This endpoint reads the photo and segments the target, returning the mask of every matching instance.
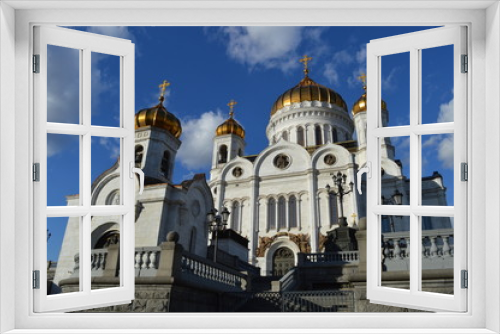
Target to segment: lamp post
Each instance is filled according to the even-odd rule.
[[[348,194],[352,192],[354,183],[351,181],[349,184],[349,189],[346,190],[345,188],[347,176],[339,171],[336,175],[334,174],[332,178],[333,179],[333,183],[337,190],[332,190],[329,184],[326,185],[326,189],[329,194],[333,194],[334,196],[338,196],[339,200],[339,204],[338,211],[339,215],[338,222],[339,226],[347,226],[347,220],[344,216],[343,207],[343,196]]]
[[[207,221],[209,228],[209,230],[215,234],[215,240],[213,257],[213,261],[217,263],[217,256],[218,236],[218,232],[226,230],[227,223],[230,213],[226,207],[223,207],[221,214],[216,214],[219,212],[214,208],[207,213]]]
[[[382,197],[382,204],[402,205],[403,194],[397,189],[395,189],[395,191],[391,198],[386,199],[383,195]],[[391,232],[395,232],[394,220],[394,216],[389,216],[390,220],[390,222]]]

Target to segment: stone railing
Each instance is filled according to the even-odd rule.
[[[421,247],[422,253],[422,269],[446,269],[453,268],[454,240],[453,235],[454,229],[440,229],[438,230],[426,230],[422,231]],[[395,232],[391,233],[384,233],[382,243],[382,253],[383,263],[387,271],[409,270],[410,246],[410,239],[409,232]]]
[[[338,252],[312,253],[299,253],[299,266],[306,266],[322,264],[329,265],[344,265],[350,263],[355,264],[359,263],[359,251],[340,251]]]
[[[106,263],[108,255],[108,249],[93,249],[95,250],[91,250],[91,276],[102,276],[104,271],[106,267]]]
[[[290,270],[282,277],[278,281],[274,281],[271,283],[272,287],[272,291],[280,292],[289,291],[293,290],[298,284],[299,286],[299,269],[296,267]]]
[[[237,292],[245,291],[247,284],[247,276],[239,271],[184,251],[180,244],[173,242],[166,242],[156,247],[141,247],[135,249],[134,265],[136,278],[166,278],[182,284],[201,286],[209,290]],[[103,249],[95,249],[91,251],[91,276],[96,278],[101,277],[119,277],[119,245],[113,245]],[[79,278],[80,261],[79,254],[76,254],[72,278]]]
[[[226,291],[244,291],[246,287],[246,275],[201,257],[185,252],[183,252],[180,265],[181,269],[180,279],[184,281],[195,282],[201,285],[209,285],[214,288],[222,288]]]
[[[157,273],[160,255],[161,253],[161,249],[158,245],[158,247],[143,247],[135,249],[134,263],[135,273],[136,277],[140,277],[144,276],[146,277],[151,276],[155,276]]]

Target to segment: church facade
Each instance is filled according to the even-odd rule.
[[[181,144],[180,138],[182,131],[181,122],[163,106],[164,93],[168,83],[164,82],[160,101],[156,106],[140,110],[135,116],[135,166],[142,169],[145,175],[145,186],[142,194],[136,193],[135,228],[136,268],[143,263],[140,250],[144,248],[146,254],[149,249],[159,245],[166,240],[167,235],[171,230],[179,234],[179,243],[186,250],[195,255],[206,257],[208,234],[205,214],[213,208],[213,200],[204,174],[197,174],[191,179],[175,185],[172,181],[176,154]],[[80,223],[78,217],[69,217],[53,282],[52,293],[60,293],[59,282],[67,278],[74,277],[79,250],[78,237]],[[91,247],[93,251],[92,271],[99,275],[99,256],[99,249],[103,249],[119,242],[120,232],[120,216],[93,216],[92,224]],[[92,185],[92,205],[107,205],[120,204],[120,182],[121,174],[120,161],[119,157],[115,164],[96,178]],[[78,195],[67,196],[67,206],[78,202]]]
[[[348,106],[339,93],[310,79],[307,63],[310,59],[305,56],[301,61],[305,66],[304,77],[298,84],[282,93],[271,108],[270,118],[266,130],[269,145],[257,155],[245,156],[245,130],[234,118],[234,101],[230,102],[230,117],[217,128],[213,143],[213,154],[209,185],[214,198],[214,206],[220,211],[224,206],[231,212],[230,227],[249,240],[249,262],[261,268],[261,275],[279,276],[298,263],[298,253],[313,253],[324,252],[329,232],[345,224],[356,230],[360,218],[366,217],[366,198],[356,192],[356,173],[366,162],[366,125],[367,120],[366,91],[354,104],[349,113]],[[409,204],[409,179],[404,175],[402,162],[395,158],[395,148],[390,138],[381,143],[380,156],[383,176],[381,197],[384,204]],[[423,202],[430,205],[446,205],[446,190],[439,172],[422,178]],[[382,222],[382,232],[409,231],[409,221],[404,217],[383,217]],[[451,228],[450,218],[431,217],[425,223],[425,229]],[[388,124],[389,111],[385,102],[382,102],[383,123]],[[334,178],[339,177],[340,181],[336,186]]]

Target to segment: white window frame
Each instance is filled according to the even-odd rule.
[[[386,2],[342,1],[320,2],[273,1],[253,3],[243,1],[222,3],[213,1],[206,2],[174,1],[137,3],[133,1],[109,2],[104,1],[60,2],[39,1],[27,2],[11,0],[0,3],[0,151],[0,273],[0,331],[13,333],[76,332],[70,328],[86,329],[88,333],[120,332],[135,333],[146,333],[148,328],[164,333],[186,332],[197,333],[211,332],[230,333],[241,327],[251,331],[286,333],[294,332],[345,333],[350,328],[349,333],[414,333],[417,328],[419,332],[445,333],[500,333],[499,243],[500,193],[500,176],[497,171],[500,160],[499,110],[500,106],[500,13],[497,1],[446,1],[420,2],[410,1]],[[334,314],[330,315],[308,314],[207,314],[36,314],[32,313],[31,263],[27,260],[32,239],[30,230],[32,199],[32,185],[30,180],[32,128],[32,106],[28,97],[31,93],[30,71],[31,33],[33,24],[55,24],[66,25],[303,25],[425,25],[467,24],[470,29],[470,68],[473,74],[469,77],[470,97],[469,131],[471,199],[469,214],[471,242],[469,246],[469,311],[465,313]],[[485,254],[490,254],[487,267]],[[149,10],[139,11],[141,7],[149,7]],[[493,148],[486,154],[485,147]]]
[[[127,304],[134,299],[135,283],[134,258],[135,236],[135,183],[134,168],[135,129],[133,120],[134,110],[134,84],[135,48],[131,41],[58,27],[36,26],[34,30],[34,53],[39,55],[39,73],[33,74],[34,90],[34,162],[39,164],[40,176],[39,181],[33,184],[34,212],[33,222],[34,236],[34,270],[38,270],[40,282],[46,282],[47,241],[46,234],[48,217],[80,217],[79,245],[80,263],[78,292],[60,294],[48,296],[47,284],[39,284],[39,288],[34,291],[34,312],[71,311],[111,305]],[[64,124],[47,121],[48,67],[56,65],[48,63],[48,44],[78,50],[79,56],[79,107],[80,120],[79,124]],[[47,206],[47,134],[61,134],[78,136],[80,144],[79,173],[80,203],[76,206]],[[91,281],[91,216],[118,216],[120,236],[120,265],[119,286],[105,289],[92,290]],[[91,125],[91,83],[92,69],[91,62],[92,52],[119,57],[120,66],[119,89],[120,94],[119,109],[120,125],[116,127]],[[116,138],[120,141],[120,163],[118,167],[120,178],[121,205],[91,205],[91,139],[98,136]]]
[[[374,40],[367,45],[367,72],[368,78],[367,111],[367,163],[371,163],[372,172],[367,181],[367,251],[367,297],[371,302],[427,310],[465,311],[467,307],[466,302],[467,290],[461,287],[461,270],[467,270],[467,240],[466,229],[467,199],[468,181],[461,181],[460,164],[467,163],[467,134],[465,121],[467,113],[467,73],[462,73],[461,56],[467,54],[466,27],[458,25],[438,28]],[[423,216],[437,216],[454,217],[454,248],[453,264],[454,280],[453,285],[454,293],[450,295],[426,292],[422,291],[422,242],[422,220]],[[453,64],[454,122],[422,124],[422,50],[447,45],[453,45],[453,55],[451,60]],[[453,134],[454,150],[454,175],[452,181],[454,185],[454,206],[422,206],[422,199],[422,169],[422,157],[421,136],[428,134]],[[380,238],[382,234],[381,215],[408,216],[410,221],[409,238],[415,242],[410,242],[410,289],[399,289],[382,285],[382,261],[380,247]],[[409,52],[410,95],[409,100],[409,125],[385,126],[382,122],[381,98],[382,92],[382,62],[383,56],[398,54]],[[410,203],[406,205],[382,205],[381,200],[381,172],[381,160],[380,147],[385,138],[392,138],[406,135],[410,141]]]

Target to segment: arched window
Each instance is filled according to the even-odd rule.
[[[328,198],[330,214],[330,225],[338,224],[337,223],[338,219],[337,208],[337,197],[331,194],[328,194]]]
[[[316,145],[321,145],[323,144],[322,135],[321,127],[318,125],[315,126],[315,131]]]
[[[288,141],[288,135],[287,131],[284,131],[282,135],[283,140]]]
[[[219,149],[218,156],[218,163],[226,163],[228,158],[228,150],[226,145],[221,145]]]
[[[241,207],[238,201],[235,201],[232,206],[231,219],[231,228],[235,231],[241,231],[241,227],[240,223],[241,219],[240,220],[241,212]]]
[[[238,156],[240,156],[240,158],[243,154],[242,150],[240,147],[238,150]]]
[[[170,155],[168,151],[165,151],[163,155],[162,161],[161,164],[161,171],[165,177],[168,177],[169,168],[170,160]]]
[[[120,240],[120,235],[119,231],[113,230],[114,231],[109,231],[107,232],[99,238],[94,247],[94,249],[100,249],[107,248],[111,245],[115,244],[119,244]]]
[[[135,148],[135,167],[140,168],[141,168],[141,166],[143,158],[144,150],[143,146],[139,145],[136,145]]]
[[[305,144],[304,139],[304,129],[302,127],[298,127],[297,132],[297,144],[298,144],[302,146],[306,145]]]
[[[268,229],[271,230],[275,230],[276,228],[276,202],[274,198],[270,198],[268,202]]]
[[[338,136],[336,128],[333,128],[332,131],[332,141],[333,143],[338,142]]]
[[[289,199],[288,210],[289,228],[295,228],[298,226],[297,223],[297,207],[296,198],[293,194]]]
[[[278,201],[278,230],[285,229],[286,229],[286,201],[284,197],[282,196],[281,196]]]
[[[196,229],[194,226],[191,230],[190,236],[189,247],[189,251],[190,253],[194,253],[195,252],[196,244]]]

